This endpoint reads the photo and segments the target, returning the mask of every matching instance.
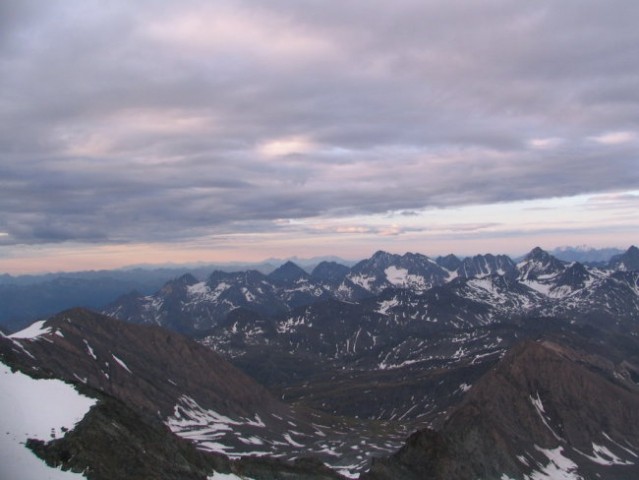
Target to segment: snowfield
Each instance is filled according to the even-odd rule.
[[[9,338],[14,339],[27,339],[32,340],[37,338],[41,335],[45,334],[50,333],[51,329],[50,327],[44,327],[46,320],[41,320],[35,322],[26,328],[20,331],[13,334],[9,335]]]
[[[36,380],[19,372],[12,372],[8,366],[0,362],[0,409],[3,413],[0,417],[0,478],[15,480],[65,480],[86,478],[82,475],[51,468],[24,446],[28,438],[38,439],[46,441],[64,436],[63,428],[71,430],[85,415],[97,401],[81,395],[71,386],[59,380]]]

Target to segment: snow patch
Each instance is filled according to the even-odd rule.
[[[633,465],[634,462],[624,460],[619,457],[612,452],[605,446],[596,444],[594,442],[592,443],[593,455],[591,456],[586,454],[580,451],[578,452],[590,460],[600,465],[610,466],[617,465]]]
[[[128,367],[125,362],[116,356],[117,355],[112,354],[112,358],[124,369],[129,373],[132,374],[131,370]]]
[[[29,326],[22,330],[13,334],[9,335],[9,338],[14,339],[35,339],[42,335],[47,334],[51,332],[51,327],[44,327],[46,320],[41,320],[35,322]]]
[[[244,476],[240,477],[234,474],[230,473],[231,474],[227,474],[216,472],[214,472],[212,476],[207,477],[207,480],[252,480],[248,477]]]
[[[351,466],[347,466],[343,468],[337,470],[337,474],[338,473],[343,476],[350,479],[358,479],[361,475],[358,473],[350,471],[359,468],[359,465],[353,465]]]
[[[195,284],[194,284],[187,287],[187,294],[190,296],[201,296],[206,295],[210,291],[208,286],[207,286],[206,282],[200,282]]]
[[[0,391],[0,411],[5,412],[0,417],[0,477],[15,480],[29,480],[44,479],[59,480],[82,479],[82,475],[63,471],[49,467],[24,446],[27,439],[32,438],[48,441],[53,437],[64,437],[63,429],[72,429],[97,401],[81,395],[71,386],[59,380],[36,380],[20,372],[12,372],[8,366],[0,362],[0,375],[2,387]]]
[[[545,449],[535,446],[535,449],[544,454],[550,462],[540,470],[532,472],[529,476],[525,476],[529,480],[584,480],[577,472],[577,465],[571,460],[563,455],[563,450],[561,446],[554,449]]]
[[[521,282],[522,283],[532,289],[546,296],[550,296],[551,292],[552,285],[546,284],[531,280],[526,280]]]
[[[246,418],[232,419],[213,410],[203,408],[193,399],[186,395],[182,395],[175,406],[173,415],[164,421],[171,431],[181,437],[195,442],[198,448],[202,450],[220,453],[229,454],[233,447],[219,442],[228,433],[233,432],[236,426],[249,426],[261,428],[266,426],[257,413],[253,419]],[[256,439],[254,444],[258,445],[261,439]]]
[[[545,415],[546,413],[542,402],[539,396],[538,391],[536,398],[531,396],[530,397],[531,402],[535,408],[540,418],[544,424],[552,434],[557,440],[562,441],[562,439],[554,430],[549,424],[547,419]]]
[[[245,287],[241,289],[247,302],[251,303],[252,302],[255,300],[255,296],[246,288]]]
[[[97,357],[92,347],[91,347],[86,339],[83,340],[87,349],[88,354],[95,360],[97,360]]]
[[[408,269],[398,268],[394,266],[390,266],[384,270],[387,279],[391,284],[396,285],[404,285],[407,283],[408,275]]]
[[[289,433],[287,433],[283,435],[284,439],[291,445],[295,447],[301,448],[305,447],[305,445],[295,441],[295,439],[294,441]]]
[[[349,276],[350,281],[355,284],[360,286],[365,289],[369,291],[372,289],[371,284],[377,279],[373,276],[359,275],[355,275],[353,276]]]
[[[399,301],[396,297],[390,300],[385,300],[378,303],[379,307],[376,311],[381,314],[386,315],[388,312],[388,310],[399,305],[400,303]]]

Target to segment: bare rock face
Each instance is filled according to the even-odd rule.
[[[15,353],[29,352],[21,361],[43,373],[74,383],[81,383],[119,399],[142,414],[164,418],[171,415],[184,391],[203,408],[214,409],[222,415],[247,417],[263,411],[283,413],[286,407],[274,399],[266,390],[210,349],[183,336],[159,327],[129,324],[83,309],[74,309],[57,315],[46,321],[41,327],[46,333],[34,340],[16,340],[21,346]],[[5,350],[17,349],[13,346],[4,346]]]
[[[0,336],[0,361],[37,378],[57,378],[73,384],[84,393],[99,400],[74,429],[62,437],[50,441],[30,440],[27,446],[50,465],[85,473],[90,480],[135,479],[205,479],[214,473],[246,475],[251,478],[275,479],[296,478],[312,480],[339,479],[343,477],[321,463],[310,460],[291,462],[275,459],[246,458],[231,460],[223,453],[235,447],[254,451],[261,444],[268,453],[276,453],[274,446],[295,450],[296,457],[303,457],[304,452],[291,437],[291,428],[300,436],[310,429],[320,428],[275,398],[264,388],[211,350],[186,337],[159,327],[128,324],[84,309],[74,309],[59,314],[12,337]],[[232,450],[241,456],[242,451]]]
[[[400,451],[392,457],[375,462],[366,480],[395,478],[416,479],[495,479],[560,478],[589,479],[636,478],[639,472],[639,389],[635,383],[621,375],[618,366],[599,357],[554,343],[528,341],[513,349],[469,391],[464,401],[452,413],[440,431],[425,430],[414,434]]]
[[[614,256],[610,261],[610,268],[617,270],[626,271],[639,271],[639,248],[633,245],[627,251],[622,254]]]

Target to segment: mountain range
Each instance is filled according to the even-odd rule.
[[[254,270],[230,273],[215,271],[203,282],[188,274],[169,282],[153,295],[130,294],[120,298],[104,309],[104,313],[134,323],[161,325],[186,334],[201,335],[212,330],[220,334],[234,334],[252,315],[254,328],[249,333],[253,342],[272,332],[294,331],[305,322],[300,316],[339,303],[344,307],[355,304],[371,318],[375,317],[374,323],[416,324],[400,320],[407,315],[423,320],[422,324],[482,325],[525,316],[564,316],[580,321],[611,320],[637,316],[637,272],[639,268],[639,249],[632,246],[624,254],[613,257],[606,268],[591,267],[575,262],[563,262],[540,248],[533,249],[518,264],[505,255],[479,255],[462,260],[452,255],[435,259],[418,254],[397,255],[380,251],[350,268],[333,262],[321,262],[310,274],[289,261],[267,275]],[[238,323],[231,322],[236,316],[244,320]]]
[[[310,273],[290,261],[267,274],[256,271],[214,272],[203,281],[189,274],[171,280],[152,294],[126,294],[99,313],[84,309],[67,310],[10,336],[0,335],[0,360],[15,374],[65,381],[96,402],[77,424],[44,438],[29,438],[25,444],[49,465],[83,473],[88,478],[239,478],[254,479],[315,478],[507,480],[569,479],[574,480],[637,478],[639,467],[639,249],[631,247],[603,267],[563,261],[537,247],[517,261],[503,255],[481,255],[461,259],[451,255],[434,259],[418,254],[396,255],[381,251],[351,267],[331,261],[320,262]]]

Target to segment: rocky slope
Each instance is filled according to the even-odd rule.
[[[123,314],[123,301],[109,311],[131,321],[163,324],[171,328],[177,318],[202,343],[219,352],[268,387],[280,398],[307,403],[328,413],[386,420],[401,418],[427,423],[440,421],[438,413],[458,400],[464,389],[495,363],[508,349],[523,338],[535,338],[542,331],[589,325],[605,331],[613,329],[627,335],[639,332],[639,271],[614,270],[617,260],[607,270],[561,261],[537,247],[516,264],[506,256],[484,255],[462,259],[452,256],[432,260],[419,254],[393,255],[381,251],[350,269],[332,264],[319,265],[310,275],[289,262],[270,275],[214,273],[206,283],[194,283],[194,279],[180,279],[153,296],[136,298],[144,306],[144,315]],[[378,398],[376,402],[361,401],[359,396],[339,393],[352,391],[354,384]],[[436,385],[437,394],[419,397],[418,391]],[[217,315],[218,307],[226,313]],[[631,259],[633,247],[627,253]]]
[[[471,388],[460,405],[454,409],[440,430],[423,430],[412,435],[404,446],[392,457],[374,462],[371,471],[361,478],[368,480],[401,479],[445,479],[449,480],[492,479],[604,479],[635,478],[639,473],[639,387],[633,378],[637,365],[626,362],[616,364],[606,357],[582,351],[551,341],[528,341],[511,350],[496,366]]]
[[[152,431],[162,428],[192,442],[202,451],[241,457],[268,455],[293,461],[306,456],[313,456],[327,462],[337,470],[356,471],[364,466],[368,457],[375,453],[390,452],[399,445],[408,432],[406,424],[363,421],[359,422],[314,412],[302,407],[296,408],[277,400],[263,387],[209,349],[183,336],[159,327],[133,325],[82,309],[64,312],[46,321],[37,322],[26,330],[12,336],[0,338],[0,355],[3,361],[36,376],[58,378],[100,395],[111,402],[104,408],[112,408],[114,402],[132,411],[122,413],[125,422],[129,422],[133,416],[150,425]],[[99,426],[106,427],[98,414],[95,418]],[[127,423],[122,426],[123,431],[130,429]]]

